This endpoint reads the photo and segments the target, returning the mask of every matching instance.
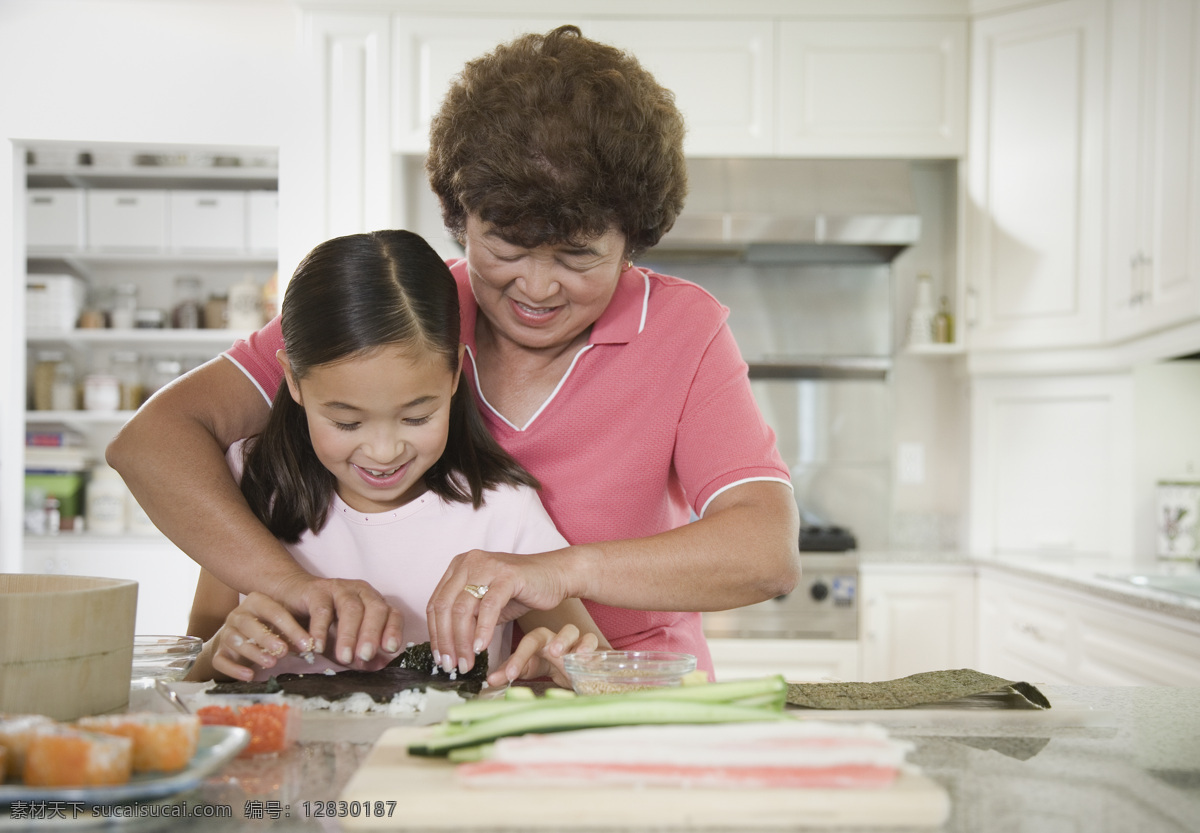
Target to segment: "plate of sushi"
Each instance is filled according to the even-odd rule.
[[[66,724],[40,715],[0,715],[0,808],[18,802],[53,801],[89,804],[119,804],[160,798],[192,789],[239,754],[251,740],[248,730],[234,726],[203,725],[196,715],[133,712],[126,714],[85,717]]]

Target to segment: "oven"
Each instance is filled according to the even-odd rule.
[[[808,552],[801,552],[802,578],[791,593],[758,603],[730,610],[703,613],[704,632],[711,639],[769,639],[858,641],[858,555],[855,551],[835,552]]]

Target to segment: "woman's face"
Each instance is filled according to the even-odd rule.
[[[474,215],[468,215],[466,227],[466,255],[472,289],[478,305],[494,335],[531,350],[564,348],[585,335],[607,307],[615,291],[623,266],[625,236],[612,229],[581,247],[567,244],[548,244],[527,248],[505,241],[492,226]]]
[[[293,377],[284,352],[279,352],[292,398],[304,408],[312,443],[319,460],[336,478],[336,492],[351,508],[364,513],[378,513],[397,508],[425,492],[424,473],[441,457],[447,442],[451,399],[458,384],[458,374],[449,370],[443,357],[434,354],[414,358],[412,352],[394,344],[342,361],[313,367],[301,380]]]

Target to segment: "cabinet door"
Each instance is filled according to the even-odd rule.
[[[86,542],[73,540],[71,535],[30,541],[26,549],[23,571],[30,573],[65,574],[131,579],[138,582],[136,632],[140,634],[185,634],[200,568],[198,564],[161,537],[141,539],[129,536],[118,536],[108,540],[91,535]]]
[[[391,125],[391,146],[395,152],[421,154],[427,151],[431,118],[441,104],[453,78],[468,61],[480,57],[500,44],[526,32],[545,32],[566,22],[533,18],[439,18],[396,15],[392,24],[392,84],[394,92]]]
[[[1109,77],[1112,91],[1109,186],[1108,307],[1105,332],[1110,341],[1127,338],[1200,317],[1200,262],[1195,253],[1200,243],[1200,67],[1196,66],[1200,45],[1200,7],[1190,0],[1119,0],[1112,5],[1112,51]]]
[[[315,12],[305,15],[311,66],[317,77],[313,79],[307,128],[297,137],[296,170],[301,171],[306,192],[302,197],[305,204],[322,207],[304,219],[310,226],[309,240],[392,227],[392,172],[387,133],[389,107],[390,17],[385,14],[371,14]]]
[[[970,313],[969,347],[985,349],[1079,345],[1098,342],[1101,334],[1101,306],[1106,24],[1105,4],[1074,0],[978,19],[973,28],[971,94],[971,152],[968,167],[968,285],[975,302]]]
[[[966,146],[967,26],[965,21],[917,22],[824,22],[784,21],[780,23],[779,81],[779,152],[784,155],[954,157],[963,155]]]
[[[585,34],[631,52],[662,85],[673,92],[688,127],[684,148],[690,156],[767,156],[775,150],[774,123],[775,80],[774,31],[770,21],[645,21],[598,21],[585,28]]]
[[[970,540],[972,553],[1047,552],[1116,555],[1122,557],[1132,551],[1133,461],[1132,445],[1133,429],[1132,380],[1127,376],[1096,376],[1092,377],[1021,379],[981,379],[974,383],[971,396],[971,471]]]
[[[953,573],[920,570],[907,574],[863,572],[860,578],[862,587],[862,649],[861,680],[866,681],[890,680],[921,672],[973,667],[975,662],[974,576],[972,572]]]
[[[859,644],[853,640],[761,639],[720,638],[708,640],[717,681],[759,678],[776,674],[782,675],[790,682],[820,682],[857,680],[859,668]]]

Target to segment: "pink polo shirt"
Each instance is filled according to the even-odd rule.
[[[733,486],[758,479],[790,483],[788,470],[776,449],[775,438],[753,399],[743,360],[725,320],[729,311],[696,284],[635,267],[623,272],[612,300],[554,392],[525,426],[515,426],[490,406],[477,384],[474,362],[477,306],[468,281],[465,259],[449,263],[459,286],[464,339],[470,359],[464,368],[486,424],[500,444],[542,482],[541,501],[564,537],[572,544],[645,537],[687,524],[693,514],[702,517],[713,497]],[[698,612],[628,610],[587,602],[588,610],[615,649],[680,651],[696,654],[700,669],[712,670]],[[283,378],[274,353],[283,346],[278,318],[227,352],[270,400]],[[728,570],[736,573],[738,553],[730,552]]]

